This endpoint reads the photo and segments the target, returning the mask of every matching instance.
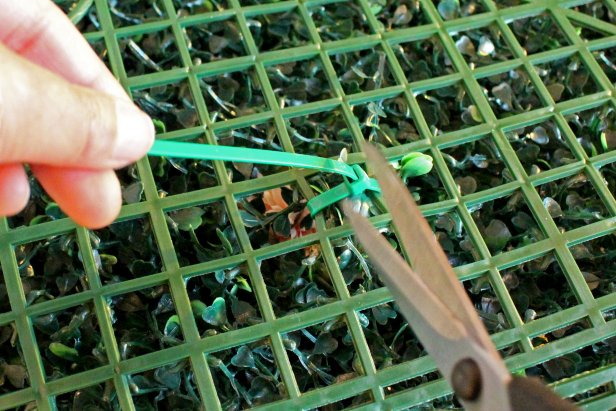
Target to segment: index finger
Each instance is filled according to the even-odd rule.
[[[58,7],[49,0],[32,0],[22,1],[0,0],[0,42],[25,58],[56,73],[70,82],[104,92],[123,99],[129,99],[124,90],[77,29]]]

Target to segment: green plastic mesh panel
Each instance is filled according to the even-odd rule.
[[[161,114],[167,125],[159,138],[222,144],[227,131],[268,124],[276,132],[272,147],[288,151],[305,151],[288,126],[295,118],[308,117],[319,123],[319,113],[336,113],[346,124],[350,163],[362,163],[358,142],[367,137],[383,144],[386,155],[394,160],[414,149],[432,155],[436,166],[430,184],[423,185],[422,211],[431,218],[453,214],[474,248],[455,270],[469,290],[476,287],[498,300],[501,325],[492,336],[512,371],[527,370],[556,358],[582,358],[616,333],[616,294],[590,285],[584,274],[595,257],[582,254],[614,244],[616,229],[616,199],[606,177],[615,173],[616,151],[594,149],[581,145],[572,115],[615,109],[614,65],[602,57],[613,54],[616,38],[615,22],[585,13],[587,1],[478,1],[465,17],[444,21],[434,2],[428,0],[400,2],[414,13],[411,21],[393,23],[382,15],[396,9],[398,2],[362,0],[297,0],[260,4],[256,1],[222,0],[211,12],[180,0],[154,0],[163,17],[132,25],[113,18],[107,0],[82,3],[99,21],[101,28],[81,22],[77,24],[134,99],[163,92],[173,108]],[[318,409],[332,403],[334,410],[355,404],[361,409],[407,409],[441,399],[447,403],[451,391],[427,356],[383,355],[393,336],[379,336],[378,323],[365,324],[365,313],[392,300],[388,291],[375,280],[368,285],[345,278],[349,229],[338,222],[335,207],[316,217],[316,231],[266,246],[254,240],[254,229],[240,210],[241,200],[277,187],[293,186],[296,196],[310,200],[317,192],[319,175],[301,170],[265,169],[263,178],[248,180],[228,175],[227,165],[217,162],[202,167],[202,189],[185,193],[159,184],[160,158],[139,161],[134,175],[144,188],[143,196],[124,206],[116,229],[94,233],[119,251],[132,244],[112,241],[120,230],[133,230],[133,243],[145,244],[142,255],[128,257],[137,267],[119,267],[115,281],[104,275],[106,258],[89,232],[64,218],[29,227],[5,220],[0,221],[0,266],[8,300],[2,303],[3,347],[13,361],[23,360],[29,376],[25,389],[2,389],[1,409],[55,409],[56,402],[85,387],[99,386],[101,395],[115,394],[122,409],[140,409],[144,394],[135,392],[135,376],[188,361],[191,372],[184,396],[198,395],[207,410],[224,409],[234,397],[242,407],[250,407],[242,393],[250,389],[250,381],[238,381],[239,388],[228,385],[229,359],[247,345],[261,353],[261,367],[268,368],[270,393],[252,405],[264,409]],[[136,290],[155,295],[163,285],[173,298],[164,304],[167,317],[176,313],[182,331],[173,344],[161,337],[156,351],[136,350],[127,358],[121,336],[113,327],[126,320],[117,304],[139,304],[123,297]],[[67,312],[57,318],[63,327],[79,309],[87,313],[87,332],[101,337],[99,344],[82,335],[83,344],[100,359],[94,369],[83,365],[58,379],[37,341],[43,331],[37,326],[49,313]],[[319,269],[329,276],[329,285],[319,304],[299,312],[286,312],[270,262],[294,253],[309,253],[311,245],[319,248]],[[196,286],[205,277],[239,274],[247,285],[237,292],[257,307],[241,325],[218,331],[194,315],[190,301],[198,291],[209,306],[214,298]],[[26,297],[34,286],[28,279],[25,251],[57,246],[65,264],[79,267],[79,286],[49,302],[31,303]],[[210,227],[233,232],[237,243],[205,262],[186,246],[188,240],[168,222],[175,212],[195,206],[202,208]],[[554,384],[560,395],[576,398],[587,409],[604,410],[616,406],[616,368],[609,364]],[[533,262],[549,275],[561,275],[564,308],[529,310],[510,282],[510,273]],[[513,237],[501,253],[480,234],[486,229],[481,212],[487,207],[506,209],[511,202],[522,202],[535,227],[534,239]],[[316,342],[312,329],[329,321],[330,334],[343,341],[354,365],[329,378],[314,378],[301,364],[303,352],[311,353]],[[580,195],[596,197],[603,218],[575,222],[561,229],[558,210],[549,207],[549,186],[569,184],[576,175],[585,186]],[[469,189],[461,169],[451,166],[450,158],[462,159],[466,146],[487,140],[497,160],[489,165],[509,177],[493,188],[488,179]],[[322,87],[300,105],[284,104],[279,93],[281,79],[273,66],[292,62],[314,65]],[[510,137],[534,131],[537,125],[560,133],[571,160],[540,171],[532,167],[525,140]],[[383,139],[365,119],[373,101],[400,105],[400,119],[390,115],[391,125],[403,120],[414,127],[415,138]],[[541,76],[541,67],[560,64],[573,59],[590,73],[591,87],[578,92],[560,89]],[[339,58],[356,61],[376,51],[383,76],[379,80],[367,79],[355,87],[341,81]],[[161,69],[122,59],[122,49],[156,38],[174,52],[158,63]],[[535,95],[517,103],[520,110],[504,110],[494,78],[513,79],[524,76]],[[190,39],[199,26],[205,32],[237,36],[243,47],[207,54],[194,52],[207,41]],[[251,72],[253,95],[235,96],[234,106],[222,111],[212,97],[230,88],[236,72]],[[411,51],[415,42],[429,41],[440,44],[441,55],[435,54],[430,77],[417,75]],[[497,33],[508,58],[498,61],[465,51],[467,47],[479,47],[481,32]],[[268,21],[291,18],[298,46],[291,49],[267,36]],[[465,114],[469,122],[442,121],[434,115],[434,95],[447,104],[453,118]],[[321,11],[337,9],[351,16],[352,28],[339,28]],[[553,41],[534,45],[523,32],[541,27]],[[616,13],[615,0],[592,1],[606,12]],[[388,227],[390,215],[383,213],[372,218],[375,225]],[[150,259],[158,259],[165,271],[152,273]],[[456,97],[463,93],[469,103],[464,114]],[[224,20],[227,33],[207,27]],[[254,43],[253,30],[263,30],[261,44]],[[47,241],[61,236],[66,243]]]

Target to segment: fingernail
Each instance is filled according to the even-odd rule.
[[[147,115],[137,108],[131,103],[120,100],[116,100],[117,136],[113,153],[113,159],[122,162],[133,162],[146,155],[154,140],[155,134],[154,126],[151,119]]]

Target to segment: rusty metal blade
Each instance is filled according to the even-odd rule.
[[[468,411],[490,411],[494,410],[511,411],[507,388],[511,377],[500,360],[495,361],[489,353],[473,336],[469,335],[465,326],[439,296],[425,284],[423,280],[390,245],[386,239],[379,234],[366,218],[354,212],[350,203],[345,203],[343,207],[348,221],[354,228],[356,235],[382,279],[394,297],[400,310],[423,345],[449,383],[453,385],[454,369],[458,362],[471,359],[480,369],[482,386],[478,399],[471,402],[460,399]]]
[[[467,294],[454,272],[428,223],[423,216],[404,183],[394,172],[391,166],[378,150],[369,144],[364,144],[364,150],[368,160],[368,164],[380,185],[385,202],[392,216],[401,246],[408,256],[412,267],[429,289],[455,314],[459,321],[463,323],[469,335],[473,338],[497,361],[503,363]],[[503,372],[507,372],[504,363],[501,368]]]

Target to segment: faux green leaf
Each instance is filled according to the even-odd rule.
[[[165,133],[166,131],[166,127],[163,121],[159,120],[160,119],[153,118],[152,120],[155,127],[157,133]]]
[[[460,6],[459,0],[441,0],[438,5],[438,10],[441,16],[445,20],[449,20],[457,18],[459,16]]]
[[[218,297],[213,301],[212,305],[206,308],[202,315],[202,319],[206,322],[214,326],[220,326],[224,325],[228,322],[226,312],[226,303],[223,297]]]
[[[455,180],[460,189],[460,193],[463,195],[467,195],[476,192],[478,186],[477,182],[475,178],[470,176],[466,176],[464,177],[460,177]]]
[[[330,354],[334,352],[338,347],[338,341],[334,338],[329,333],[325,333],[318,336],[313,350],[313,355],[324,354]]]
[[[46,206],[45,210],[45,214],[54,220],[60,219],[66,217],[66,216],[62,211],[59,206],[55,203],[50,203]]]
[[[256,308],[252,305],[244,301],[238,300],[234,300],[232,303],[231,310],[236,324],[250,324],[250,320],[257,318],[257,312]]]
[[[552,218],[554,218],[561,217],[563,214],[562,210],[560,206],[553,198],[549,197],[544,197],[543,202],[544,206]]]
[[[240,210],[239,212],[241,218],[244,225],[245,226],[249,228],[256,227],[260,225],[260,221],[253,215],[244,210]]]
[[[401,161],[402,166],[400,172],[402,178],[405,179],[416,177],[427,174],[432,170],[433,166],[433,160],[431,156],[421,153],[410,153],[403,157]]]
[[[473,56],[476,54],[476,50],[475,46],[469,37],[465,35],[464,35],[460,37],[460,39],[456,41],[456,46],[459,51],[463,54],[469,56]]]
[[[234,366],[244,368],[255,368],[256,366],[254,358],[252,352],[248,346],[241,346],[238,350],[236,354],[232,357],[231,362]]]
[[[144,190],[142,182],[136,182],[122,189],[122,197],[124,201],[128,204],[132,204],[141,201],[142,196]]]
[[[130,270],[135,276],[139,277],[148,275],[152,274],[156,271],[156,267],[154,263],[150,261],[145,261],[138,259],[134,260],[130,266]]]
[[[164,366],[156,370],[154,374],[154,379],[165,387],[171,390],[177,390],[181,386],[182,380],[182,375],[177,370],[172,367]]]
[[[513,100],[513,91],[510,85],[505,82],[503,82],[492,88],[492,93],[501,103],[501,108],[506,111],[511,111],[513,106],[512,102]]]
[[[181,331],[181,329],[178,315],[172,315],[167,321],[164,328],[164,335],[170,337],[174,337],[178,335]]]
[[[20,365],[5,364],[2,366],[4,375],[14,387],[19,389],[24,388],[26,379],[28,377],[26,368],[24,366]]]
[[[478,54],[481,56],[488,56],[494,53],[495,51],[495,46],[491,39],[487,36],[481,36],[480,41],[480,43],[477,49]]]
[[[204,313],[207,308],[207,305],[201,301],[197,300],[193,300],[189,303],[191,304],[192,311],[195,317],[200,318],[202,318]]]
[[[601,144],[603,148],[605,151],[612,150],[616,148],[616,130],[615,130],[608,129],[601,133],[600,138]]]
[[[196,207],[192,207],[172,212],[169,214],[171,218],[177,225],[179,229],[185,231],[196,230],[202,223],[202,217],[205,212],[203,209]]]
[[[538,144],[543,145],[548,144],[550,140],[549,136],[545,128],[541,126],[538,126],[533,129],[531,133],[528,134],[528,137],[534,142]]]
[[[482,118],[480,113],[478,109],[475,105],[470,105],[468,108],[468,112],[473,120],[478,123],[482,121]]]
[[[228,255],[232,255],[233,253],[233,247],[231,243],[222,231],[218,228],[216,228],[216,233],[223,246],[225,250]]]
[[[560,101],[561,98],[566,87],[559,83],[555,83],[550,85],[546,87],[551,96],[554,100],[556,102]]]
[[[485,230],[485,239],[486,243],[492,252],[501,251],[505,247],[512,235],[505,223],[497,219],[493,219],[490,223]]]
[[[56,356],[65,360],[71,361],[75,361],[79,358],[79,354],[77,350],[58,342],[52,342],[49,346],[49,350]]]
[[[389,319],[395,319],[398,313],[389,306],[384,304],[385,305],[380,305],[373,308],[372,312],[377,323],[383,325],[387,324]]]
[[[240,276],[239,276],[234,280],[236,280],[240,288],[248,292],[252,292],[252,289],[249,283],[244,277]]]

